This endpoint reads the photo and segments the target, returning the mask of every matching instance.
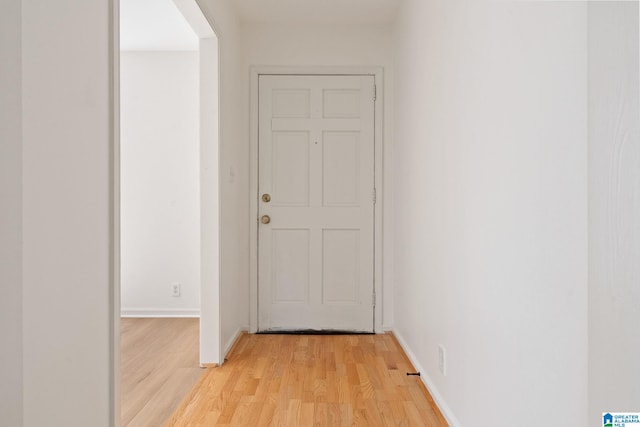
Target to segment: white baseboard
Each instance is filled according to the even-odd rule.
[[[147,308],[137,309],[121,308],[121,318],[200,318],[200,309],[161,309]]]
[[[248,331],[249,327],[239,327],[229,340],[224,344],[224,358],[226,359],[230,351],[237,340],[242,333]]]
[[[457,419],[450,408],[446,403],[444,399],[425,370],[418,361],[413,352],[411,351],[403,337],[397,331],[392,331],[400,344],[403,350],[417,371],[420,372],[420,378],[431,395],[450,427],[461,427],[461,423]]]

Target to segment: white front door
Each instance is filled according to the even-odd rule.
[[[258,304],[258,331],[293,330],[339,330],[373,332],[374,322],[374,76],[294,76],[260,75],[259,80],[259,97]]]

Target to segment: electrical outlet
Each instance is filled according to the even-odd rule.
[[[438,367],[443,376],[446,376],[446,351],[443,345],[439,344],[438,347]]]
[[[173,283],[172,284],[172,296],[175,297],[180,297],[181,293],[181,287],[180,283],[175,282]]]

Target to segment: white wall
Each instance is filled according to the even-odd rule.
[[[200,327],[200,362],[204,364],[213,363],[220,363],[221,346],[220,339],[220,269],[219,226],[220,222],[219,206],[219,86],[218,42],[210,27],[208,37],[201,38],[200,43],[200,183],[201,232],[200,234],[201,284],[200,302],[201,306]]]
[[[242,27],[243,43],[242,48],[243,66],[320,66],[325,67],[348,66],[391,66],[392,56],[391,48],[392,36],[392,28],[388,25],[363,25],[355,26],[349,25],[311,24],[307,25],[285,24],[258,24],[244,23]]]
[[[111,1],[64,0],[59,2],[23,0],[22,5],[23,233],[23,381],[24,427],[83,427],[105,427],[113,424],[113,294],[114,290],[113,245],[112,153],[113,147],[111,65]]]
[[[121,303],[123,315],[161,316],[200,315],[200,223],[199,96],[199,55],[197,51],[128,51],[121,53],[120,61],[121,161]],[[181,297],[172,297],[171,285],[176,282],[181,284]]]
[[[572,2],[466,2],[406,0],[396,23],[394,180],[395,252],[395,328],[453,426],[480,427],[498,425],[538,426],[551,420],[558,425],[587,426],[587,214],[586,5]],[[447,350],[447,376],[438,371],[438,343]]]
[[[589,303],[589,425],[598,425],[602,412],[636,410],[640,401],[640,336],[637,329],[640,324],[640,208],[640,164],[639,57],[638,2],[590,2],[589,7]]]
[[[223,360],[226,351],[233,342],[238,332],[246,326],[248,285],[248,177],[245,164],[248,160],[243,155],[244,151],[242,142],[246,132],[241,126],[241,117],[240,83],[242,76],[239,68],[240,42],[239,27],[232,4],[225,0],[197,0],[203,12],[212,24],[218,37],[219,59],[219,86],[220,90],[219,143],[220,237],[220,332],[221,351],[219,362]]]
[[[0,301],[0,390],[0,425],[15,426],[22,426],[22,277],[22,165],[21,124],[21,2],[1,2],[0,7],[0,57],[4,59],[0,76],[0,146],[0,234],[0,282],[2,290]]]
[[[250,101],[249,90],[249,69],[254,66],[296,67],[383,67],[384,107],[383,141],[384,147],[384,189],[391,189],[392,121],[393,70],[392,65],[392,30],[390,25],[362,25],[358,26],[332,25],[312,25],[254,24],[244,23],[242,27],[242,41],[243,97],[244,119],[243,126],[248,130],[250,125],[249,118]],[[383,271],[383,320],[383,329],[391,329],[393,322],[392,256],[391,245],[391,199],[389,194],[380,192],[387,197],[379,202],[384,203],[383,226],[383,253],[384,258]],[[249,158],[249,145],[246,133],[243,157]]]

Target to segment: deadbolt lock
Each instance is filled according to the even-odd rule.
[[[262,225],[263,224],[269,224],[270,222],[270,217],[267,215],[263,215],[261,218]]]
[[[262,195],[262,201],[266,203],[270,202],[271,200],[271,196],[268,194],[266,193]]]

